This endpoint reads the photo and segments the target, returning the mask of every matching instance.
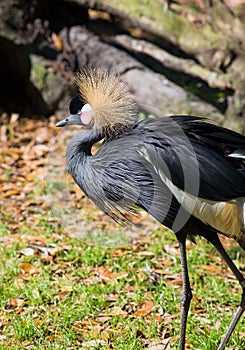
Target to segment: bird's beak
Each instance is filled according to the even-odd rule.
[[[54,126],[59,127],[63,127],[69,125],[82,125],[81,119],[80,118],[80,114],[74,114],[62,120],[55,124],[57,125]]]

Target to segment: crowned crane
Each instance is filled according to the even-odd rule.
[[[188,273],[186,253],[186,239],[188,235],[192,239],[197,235],[202,236],[214,245],[232,271],[242,288],[242,296],[240,304],[217,350],[224,349],[245,308],[245,279],[228,255],[219,240],[218,233],[234,239],[245,249],[245,136],[225,128],[208,123],[203,118],[192,116],[177,116],[150,118],[139,122],[132,97],[127,86],[115,74],[99,69],[87,68],[78,74],[76,80],[79,92],[70,102],[70,116],[56,124],[57,128],[73,124],[84,126],[85,130],[75,135],[69,143],[66,155],[68,168],[74,180],[87,196],[101,209],[115,220],[119,222],[127,220],[127,213],[136,213],[138,208],[144,209],[162,224],[174,232],[179,244],[183,282],[181,298],[181,319],[179,349],[184,350],[187,318],[192,295]],[[103,141],[96,153],[92,155],[91,149],[94,144]]]

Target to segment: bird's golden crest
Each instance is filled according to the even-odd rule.
[[[136,119],[135,104],[131,94],[126,83],[122,82],[115,73],[109,72],[100,68],[98,69],[88,67],[77,74],[76,83],[84,103],[88,103],[92,108],[92,122],[93,127],[99,130],[102,130],[110,134],[125,128],[134,123]]]

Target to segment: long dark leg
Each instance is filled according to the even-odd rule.
[[[185,348],[186,327],[189,308],[192,297],[192,295],[189,278],[187,262],[186,253],[186,235],[177,235],[178,243],[179,243],[180,253],[182,272],[182,279],[183,283],[181,297],[180,296],[181,312],[181,320],[180,331],[179,348],[180,350],[184,350]]]
[[[211,240],[210,237],[206,237],[215,247],[223,258],[241,285],[243,291],[241,301],[235,314],[229,326],[227,331],[224,336],[218,348],[218,350],[224,350],[227,343],[235,327],[242,315],[245,310],[245,279],[244,277],[235,265],[225,250],[220,241],[218,237],[218,236],[212,238]]]

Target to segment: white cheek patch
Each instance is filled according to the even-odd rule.
[[[82,124],[87,125],[89,125],[92,119],[92,108],[89,104],[85,104],[82,109],[81,112],[80,117]]]

